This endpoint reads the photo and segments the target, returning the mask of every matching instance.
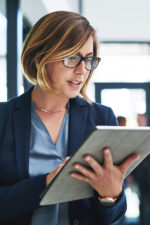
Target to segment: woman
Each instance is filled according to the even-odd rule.
[[[90,225],[110,224],[116,221],[124,214],[126,207],[126,202],[123,187],[123,181],[126,170],[138,156],[133,154],[119,166],[114,166],[110,149],[106,148],[103,152],[104,164],[101,165],[89,155],[85,156],[84,158],[92,169],[90,170],[77,163],[73,166],[77,172],[72,172],[70,176],[88,183],[92,186],[96,193],[93,198],[48,206],[39,207],[40,198],[39,197],[41,193],[67,161],[69,156],[71,156],[83,141],[91,130],[97,125],[117,125],[116,119],[111,109],[105,106],[95,103],[89,102],[86,92],[86,88],[90,80],[93,71],[97,66],[100,60],[97,56],[97,44],[95,31],[86,19],[80,15],[72,12],[58,11],[49,14],[40,19],[31,30],[25,41],[22,53],[22,63],[25,74],[28,80],[35,85],[21,96],[12,99],[5,103],[0,103],[0,185],[0,224],[15,225],[46,225],[50,224],[55,225],[69,225],[73,224]],[[109,200],[109,206],[105,206],[105,200]],[[80,93],[83,97],[78,97]]]

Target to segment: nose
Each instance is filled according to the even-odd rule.
[[[86,70],[85,66],[85,62],[82,60],[78,66],[76,68],[76,72],[79,73],[83,74],[88,71]]]

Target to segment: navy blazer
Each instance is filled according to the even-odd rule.
[[[12,99],[7,102],[0,103],[0,225],[30,225],[32,213],[39,205],[40,198],[39,197],[45,186],[45,179],[46,175],[41,175],[30,178],[29,174],[29,149],[30,137],[31,115],[31,96],[32,88],[27,91],[27,92],[20,96]],[[96,103],[89,104],[84,99],[77,97],[70,100],[69,115],[69,134],[68,155],[72,155],[81,144],[92,129],[97,125],[115,125],[117,124],[115,116],[110,108]],[[126,209],[126,201],[124,191],[116,204],[112,207],[105,207],[100,204],[96,197],[69,202],[69,213],[71,224],[86,225],[109,225],[119,219],[124,213]],[[68,191],[71,191],[71,187],[68,187]]]

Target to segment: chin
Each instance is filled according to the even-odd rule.
[[[67,98],[69,99],[74,98],[78,96],[80,92],[75,92],[77,93],[74,93],[66,95]]]

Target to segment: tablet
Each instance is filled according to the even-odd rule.
[[[126,127],[104,126],[96,126],[90,134],[70,159],[52,181],[41,194],[41,198],[40,205],[48,205],[76,200],[92,197],[94,194],[94,190],[89,184],[71,177],[69,174],[71,171],[75,171],[72,165],[77,162],[87,166],[89,165],[83,160],[83,155],[89,154],[95,158],[101,164],[103,159],[102,154],[102,149],[105,147],[110,147],[113,159],[114,164],[120,164],[125,158],[134,153],[139,154],[140,158],[134,162],[127,171],[126,176],[128,176],[143,160],[150,152],[150,128],[148,127],[130,128]]]

